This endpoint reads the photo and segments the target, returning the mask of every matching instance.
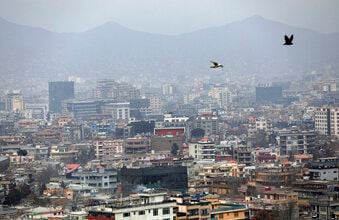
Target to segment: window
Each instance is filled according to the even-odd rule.
[[[143,210],[141,211],[139,211],[138,214],[141,215],[145,215],[145,211]]]
[[[123,213],[123,217],[129,217],[130,215],[130,213]]]
[[[234,217],[238,217],[239,215],[238,211],[237,213],[236,211],[234,214]]]
[[[153,216],[158,216],[158,209],[153,209]]]
[[[163,208],[163,215],[170,214],[170,208]]]

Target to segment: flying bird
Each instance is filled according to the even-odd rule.
[[[214,65],[209,68],[223,68],[223,65],[218,63],[219,62],[209,61]]]
[[[285,37],[285,41],[284,45],[293,45],[293,41],[292,43],[293,39],[293,36],[294,38],[293,33],[289,38],[286,34]]]

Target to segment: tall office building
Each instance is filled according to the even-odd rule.
[[[323,135],[335,136],[339,137],[339,107],[324,107],[320,108],[317,108],[315,112],[315,131]]]
[[[53,82],[49,82],[49,111],[53,113],[61,113],[62,111],[62,101],[74,98],[74,82],[72,81],[57,81]]]

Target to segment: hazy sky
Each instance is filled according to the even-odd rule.
[[[267,18],[300,27],[304,27],[322,32],[339,32],[339,0],[0,0],[0,17],[1,17],[13,22],[33,26],[42,27],[49,30],[61,32],[74,32],[86,30],[110,21],[114,21],[132,29],[140,30],[150,32],[173,34],[192,31],[206,27],[222,25],[254,15],[260,15]]]

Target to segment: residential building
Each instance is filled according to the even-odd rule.
[[[314,113],[315,114],[314,118],[315,122],[315,131],[322,135],[335,136],[339,137],[339,107],[323,107],[321,108],[317,108]]]
[[[89,213],[87,217],[88,220],[126,220],[124,219],[137,220],[141,219],[150,220],[170,220],[175,219],[176,214],[174,212],[175,202],[167,199],[166,193],[161,191],[155,190],[145,190],[145,191],[129,197],[129,198],[117,200],[114,204],[104,207],[96,207],[90,208]]]
[[[93,145],[95,150],[95,154],[97,159],[109,158],[121,156],[123,154],[124,150],[123,146],[124,144],[124,140],[118,139],[107,139],[105,140],[97,140],[93,142]]]
[[[138,137],[130,138],[125,139],[124,148],[126,154],[144,154],[148,152],[149,152],[150,145],[150,141],[148,137],[136,136]]]
[[[106,190],[112,192],[112,193],[116,191],[117,185],[117,171],[113,170],[106,170],[103,168],[99,168],[96,170],[84,170],[79,168],[76,172],[71,173],[67,178],[73,182],[71,183],[78,184],[86,184],[91,187],[95,187],[99,189],[100,190]]]
[[[162,112],[162,106],[163,104],[160,96],[156,95],[151,95],[147,97],[150,101],[150,107],[149,107],[152,113],[152,115],[160,115]]]
[[[211,213],[212,207],[211,203],[207,201],[192,200],[190,201],[184,201],[181,203],[177,203],[177,215],[176,219],[179,220],[198,219],[206,219],[206,220],[211,218]]]
[[[315,132],[311,130],[302,130],[295,127],[292,127],[292,128],[280,130],[278,131],[276,139],[277,139],[278,145],[280,149],[280,155],[285,155],[289,156],[301,154],[307,154],[309,149],[310,149],[314,146],[315,142]]]
[[[205,162],[214,162],[215,160],[215,145],[214,143],[207,140],[203,140],[196,143],[189,143],[189,156],[193,157],[195,160]]]
[[[301,172],[301,168],[292,166],[288,163],[284,163],[286,164],[282,164],[280,167],[274,166],[276,167],[260,167],[255,169],[255,182],[262,185],[267,186],[273,186],[277,187],[284,186],[291,186],[298,178],[299,177],[300,179]]]
[[[310,179],[313,180],[330,180],[335,181],[339,180],[339,161],[337,157],[331,157],[329,158],[320,158],[316,161],[313,161],[309,163],[309,167]]]

